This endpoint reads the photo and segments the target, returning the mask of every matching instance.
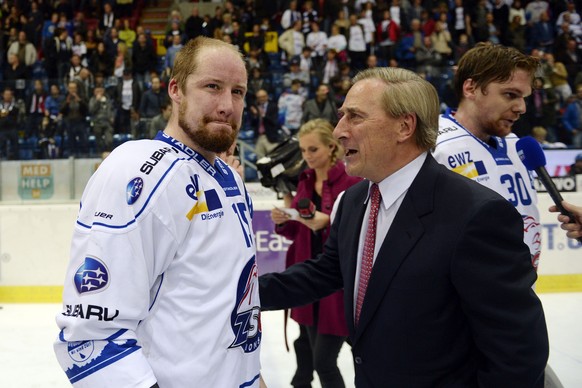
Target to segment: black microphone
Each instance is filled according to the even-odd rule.
[[[312,219],[315,215],[316,210],[315,206],[311,200],[307,198],[303,198],[298,201],[297,205],[297,209],[301,218],[308,219]]]
[[[537,140],[530,136],[526,136],[518,139],[516,146],[517,151],[520,158],[528,170],[532,170],[536,172],[538,177],[546,189],[561,214],[568,216],[571,222],[577,222],[573,214],[564,208],[562,204],[563,198],[548,173],[545,167],[546,163],[545,155]],[[582,237],[576,239],[582,244]]]

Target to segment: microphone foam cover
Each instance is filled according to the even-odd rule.
[[[516,144],[516,148],[519,156],[522,161],[528,170],[535,170],[540,167],[544,167],[546,164],[546,159],[543,150],[537,140],[530,136],[526,136],[519,139]]]

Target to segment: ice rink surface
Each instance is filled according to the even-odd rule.
[[[60,310],[60,304],[4,304],[0,310],[0,388],[62,388],[70,386],[53,354],[52,345],[57,335],[57,329],[54,317]],[[582,293],[540,294],[545,310],[550,340],[550,358],[549,363],[560,379],[565,388],[582,388]],[[262,313],[263,340],[262,345],[262,374],[269,388],[290,387],[290,381],[295,369],[294,353],[285,351],[283,331],[283,311]],[[347,387],[353,387],[354,372],[349,346],[345,344],[340,354],[339,363]],[[289,344],[292,349],[292,340],[297,336],[298,326],[291,320],[288,329]],[[312,388],[320,387],[316,377]]]

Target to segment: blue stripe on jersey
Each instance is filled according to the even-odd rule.
[[[140,349],[141,347],[137,345],[137,340],[128,340],[124,343],[120,344],[110,341],[103,349],[100,355],[86,365],[81,366],[75,365],[66,371],[66,374],[72,384],[102,369],[123,358]],[[94,342],[92,341],[85,341],[82,343],[90,342]]]
[[[260,377],[260,374],[257,374],[253,379],[240,385],[239,388],[243,388],[252,386],[256,380]]]
[[[123,225],[116,225],[108,224],[101,222],[94,222],[90,225],[85,224],[77,220],[77,225],[85,228],[90,229],[94,226],[101,226],[109,228],[118,229],[126,228],[136,222],[139,217],[143,212],[146,208],[151,198],[165,178],[174,167],[176,163],[180,161],[187,160],[184,158],[179,158],[174,161],[164,173],[158,181],[148,196],[141,209],[137,213],[134,219]]]

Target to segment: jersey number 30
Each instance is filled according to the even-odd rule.
[[[525,206],[532,204],[532,199],[529,193],[526,183],[519,172],[514,176],[507,174],[502,175],[500,178],[501,184],[505,186],[510,196],[508,199],[511,204],[515,206],[519,205],[520,203]]]

